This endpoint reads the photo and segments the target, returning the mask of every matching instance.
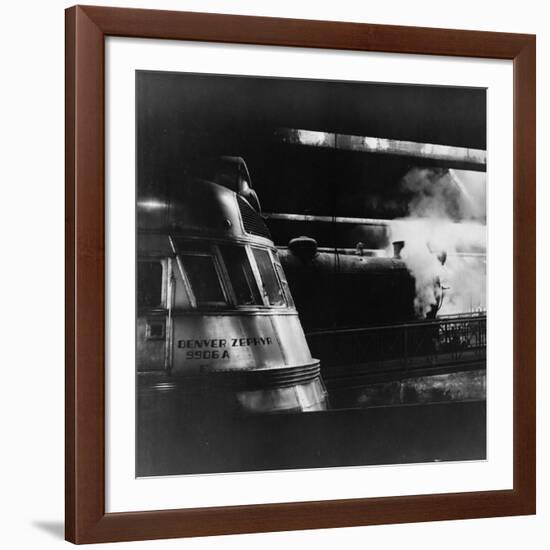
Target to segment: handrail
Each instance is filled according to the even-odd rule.
[[[421,320],[404,323],[377,325],[372,325],[360,327],[315,330],[307,332],[305,336],[316,336],[334,334],[358,333],[377,330],[393,330],[401,328],[428,326],[438,326],[444,323],[471,321],[486,321],[486,312],[481,312],[478,314],[458,314],[441,316],[433,320]]]

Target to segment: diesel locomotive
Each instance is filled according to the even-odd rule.
[[[187,178],[162,195],[137,197],[137,301],[136,348],[138,384],[140,388],[170,389],[227,401],[240,410],[254,412],[312,411],[326,409],[327,397],[318,360],[312,358],[276,248],[260,212],[260,206],[244,161],[239,158],[223,158],[217,172],[211,179]]]

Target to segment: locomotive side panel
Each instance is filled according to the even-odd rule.
[[[137,329],[136,334],[137,340],[136,355],[138,371],[163,371],[166,367],[166,322],[164,317],[145,316],[137,318]]]
[[[278,253],[304,327],[306,331],[328,328],[362,326],[373,324],[413,321],[415,317],[414,305],[415,291],[414,280],[403,261],[384,257],[371,257],[354,254],[335,252],[312,252],[311,257],[300,257],[287,248],[281,248]]]
[[[167,355],[168,351],[169,324],[168,319],[169,305],[171,301],[171,264],[169,259],[161,257],[154,253],[150,256],[143,256],[139,258],[137,265],[137,285],[138,291],[136,333],[136,359],[138,372],[147,371],[161,371],[166,368],[168,359]]]
[[[305,341],[297,315],[242,315],[213,314],[196,316],[175,316],[174,321],[173,362],[172,375],[205,372],[273,369],[308,364],[313,362]]]

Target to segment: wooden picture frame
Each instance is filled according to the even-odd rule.
[[[276,531],[534,514],[536,502],[535,426],[535,330],[536,326],[535,283],[535,75],[536,43],[533,35],[423,28],[196,13],[78,6],[66,10],[66,539],[74,543],[86,543]],[[109,36],[316,48],[513,60],[514,80],[514,319],[514,414],[513,489],[483,492],[269,504],[105,514],[105,236],[104,41]]]

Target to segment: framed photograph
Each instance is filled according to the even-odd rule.
[[[146,10],[77,6],[66,10],[66,539],[86,543],[533,514],[535,510],[535,36],[528,35]]]

